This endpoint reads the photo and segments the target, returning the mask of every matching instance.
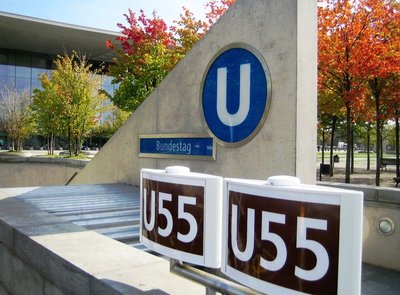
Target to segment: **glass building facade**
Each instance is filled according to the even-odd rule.
[[[55,68],[53,62],[54,56],[44,54],[0,48],[0,87],[3,88],[5,86],[15,89],[19,92],[28,92],[31,96],[35,88],[41,89],[41,84],[39,78],[41,74],[46,74],[50,75],[50,71]],[[111,84],[112,77],[104,76],[103,89],[107,91],[111,96],[114,93],[116,86]],[[96,68],[99,64],[99,62],[93,61],[89,61]]]
[[[9,88],[14,89],[22,93],[28,93],[31,97],[34,89],[42,89],[40,79],[40,74],[51,74],[51,70],[55,67],[53,61],[55,57],[51,55],[1,48],[0,49],[0,102],[2,99],[2,91],[5,86]],[[111,83],[113,77],[107,76],[103,76],[103,81],[102,88],[112,96],[117,86]],[[100,125],[110,116],[110,112],[103,112],[101,115]],[[99,66],[99,62],[93,61],[89,61],[95,68]],[[0,131],[0,139],[5,141],[5,134]],[[107,100],[104,105],[109,105],[112,103]]]
[[[0,48],[0,86],[3,90],[4,86],[15,89],[19,92],[28,92],[31,96],[34,88],[41,88],[41,86],[39,78],[41,74],[48,74],[53,66],[53,57],[49,55],[13,50]]]

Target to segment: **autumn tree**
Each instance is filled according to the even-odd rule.
[[[392,122],[394,122],[394,137],[392,141],[395,147],[396,161],[396,177],[400,177],[400,122],[399,124],[400,116],[400,74],[391,75],[391,79],[388,80],[388,86],[387,90],[385,94],[386,100],[385,104],[387,115]]]
[[[34,91],[32,107],[34,119],[37,125],[37,132],[46,138],[48,154],[50,155],[54,154],[54,143],[56,135],[61,135],[62,125],[62,113],[60,99],[61,98],[58,93],[58,89],[55,82],[54,84],[46,74],[40,77],[42,89],[34,89]]]
[[[60,133],[67,139],[68,147],[70,154],[78,155],[80,152],[82,140],[89,134],[91,130],[97,126],[100,114],[103,110],[104,95],[99,92],[102,83],[101,76],[97,75],[97,71],[90,70],[92,66],[88,61],[84,55],[80,55],[74,53],[70,56],[66,55],[58,57],[55,62],[56,69],[51,71],[51,76],[42,75],[41,79],[43,90],[36,90],[34,95],[33,104],[38,125],[48,135],[55,132]]]
[[[177,62],[177,57],[174,50],[175,44],[172,35],[164,21],[154,11],[151,18],[146,17],[143,11],[138,15],[130,9],[128,13],[124,15],[128,25],[117,23],[118,27],[122,29],[123,36],[118,36],[114,42],[110,40],[106,42],[107,47],[115,50],[117,57],[113,59],[114,64],[109,67],[109,74],[114,77],[112,83],[120,86],[110,98],[118,107],[126,111],[134,111],[142,102],[156,87]]]
[[[131,114],[130,112],[124,111],[117,107],[117,106],[111,105],[107,111],[107,115],[105,119],[103,119],[100,125],[99,125],[93,130],[92,135],[93,135],[105,138],[111,138],[112,135],[121,127]]]
[[[380,62],[379,57],[382,51],[375,51],[380,46],[375,46],[374,42],[378,43],[387,42],[391,35],[384,33],[379,22],[390,24],[387,19],[391,17],[388,8],[393,1],[369,0],[352,1],[348,0],[330,0],[326,1],[320,1],[318,21],[318,38],[319,76],[332,82],[330,89],[336,93],[343,101],[346,111],[346,139],[347,145],[345,182],[350,183],[350,163],[352,147],[352,126],[355,113],[363,107],[367,91],[367,81],[371,82],[374,75],[370,68],[363,66],[363,60],[374,63],[377,68],[385,67],[385,63]]]
[[[380,172],[382,152],[381,148],[382,144],[381,142],[382,138],[381,134],[384,121],[393,118],[394,114],[389,111],[390,104],[389,102],[390,92],[388,92],[393,76],[400,74],[400,18],[399,3],[392,0],[373,0],[366,1],[361,1],[364,6],[365,14],[369,14],[369,21],[364,34],[358,62],[356,66],[359,75],[368,81],[369,92],[375,103],[375,115],[377,140],[376,149],[377,158],[376,163],[376,185],[379,186],[380,182]]]
[[[175,25],[171,27],[171,30],[174,34],[174,39],[176,46],[176,50],[180,58],[186,55],[186,54],[199,40],[203,38],[209,27],[209,25],[204,21],[196,19],[192,12],[185,7],[183,7],[183,13],[180,14],[180,18],[178,21],[174,21]]]
[[[236,1],[234,0],[211,0],[205,4],[206,10],[206,19],[208,23],[209,28],[210,27],[216,23],[222,14],[224,14],[227,9]]]
[[[205,5],[206,12],[205,21],[197,20],[191,11],[184,7],[179,20],[174,22],[173,26],[168,28],[165,22],[154,11],[151,17],[147,17],[143,11],[138,14],[130,10],[124,15],[128,25],[116,24],[122,31],[123,36],[117,37],[115,41],[109,39],[105,45],[116,52],[117,57],[113,59],[114,64],[109,67],[109,74],[114,77],[112,83],[120,85],[114,94],[109,96],[115,105],[126,111],[134,111],[142,102],[159,84],[175,65],[205,34],[209,28],[226,10],[234,1],[230,0],[213,0]]]
[[[35,126],[32,117],[30,106],[31,102],[29,94],[28,92],[21,93],[13,88],[5,87],[2,89],[0,97],[2,97],[0,104],[0,128],[6,132],[11,141],[11,149],[19,151],[23,150],[23,141],[31,135],[34,131]]]

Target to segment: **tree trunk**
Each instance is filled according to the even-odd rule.
[[[325,130],[323,127],[322,132],[322,164],[324,164],[324,160],[325,144]]]
[[[71,128],[72,127],[68,126],[68,136],[67,134],[68,139],[69,155],[71,158],[72,154],[72,147],[73,149],[72,144],[71,132]]]
[[[351,173],[354,173],[354,127],[352,124],[351,133],[351,141],[350,145],[351,149]]]
[[[332,178],[333,174],[333,168],[334,164],[333,157],[334,139],[334,137],[336,126],[337,117],[335,116],[333,116],[332,119],[331,137],[330,152],[330,175]]]
[[[345,177],[345,183],[350,183],[350,171],[351,149],[351,145],[350,147],[351,141],[351,131],[352,127],[351,116],[351,110],[350,106],[346,105],[346,141],[347,145],[346,150],[346,158]]]
[[[380,107],[380,102],[379,95],[375,96],[376,116],[376,139],[377,137],[376,144],[376,167],[375,184],[376,186],[380,186],[380,179],[381,159],[381,149],[382,143],[381,132],[381,128]]]
[[[369,172],[370,168],[370,135],[371,127],[370,123],[368,123],[367,128],[367,169]]]
[[[399,155],[400,157],[399,136],[399,111],[396,111],[395,129],[396,147],[396,177],[400,177],[400,160]]]
[[[49,144],[50,150],[50,154],[53,155],[54,155],[54,147],[55,143],[54,134],[52,131],[50,134],[50,146]]]
[[[80,139],[77,135],[75,138],[75,149],[74,147],[75,152],[75,156],[78,156],[80,153]]]

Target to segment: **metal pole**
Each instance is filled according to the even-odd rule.
[[[260,294],[255,292],[255,291],[230,281],[224,279],[219,277],[192,267],[183,264],[177,260],[173,259],[170,259],[170,270],[171,272],[196,282],[201,284],[205,286],[207,295],[214,295],[216,291],[225,294],[233,295],[237,295]]]

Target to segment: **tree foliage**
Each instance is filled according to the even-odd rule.
[[[319,2],[318,28],[319,92],[331,92],[340,100],[345,110],[347,127],[346,138],[347,145],[346,170],[345,182],[350,182],[350,160],[351,156],[353,123],[357,120],[371,121],[371,112],[366,111],[370,106],[370,98],[375,99],[375,119],[379,138],[380,123],[382,111],[380,96],[387,87],[387,78],[398,71],[400,62],[399,57],[398,21],[399,17],[398,2],[391,0],[326,0]],[[378,156],[377,170],[381,169]],[[377,184],[379,184],[379,177],[377,173]],[[366,115],[363,119],[359,114]]]
[[[93,130],[92,135],[93,135],[108,139],[121,127],[131,114],[130,112],[124,111],[115,106],[110,106],[108,110],[108,115],[106,119],[99,125]]]
[[[142,102],[156,87],[176,63],[177,57],[173,49],[175,45],[172,35],[164,21],[154,12],[151,18],[146,17],[143,11],[138,15],[130,9],[128,13],[124,15],[128,24],[127,26],[119,23],[118,27],[122,29],[123,36],[115,38],[119,45],[118,47],[111,41],[107,41],[106,46],[116,51],[118,57],[114,59],[114,64],[109,67],[110,75],[114,77],[112,83],[119,84],[119,87],[111,98],[114,104],[126,111],[131,111],[137,108]]]
[[[116,52],[116,57],[109,69],[109,74],[114,77],[113,84],[120,85],[113,96],[109,95],[114,104],[125,111],[134,111],[143,101],[159,84],[175,65],[205,34],[209,28],[226,10],[234,1],[230,0],[213,0],[206,4],[205,8],[209,10],[206,14],[206,21],[197,20],[191,11],[184,7],[179,20],[174,22],[174,26],[168,28],[165,22],[154,11],[151,17],[147,17],[142,9],[139,14],[130,10],[124,15],[127,25],[119,23],[117,25],[122,31],[122,36],[117,37],[115,41],[108,40],[105,45]]]
[[[85,56],[74,53],[70,56],[66,55],[58,57],[55,61],[56,70],[51,71],[51,76],[45,75],[40,76],[43,90],[36,89],[34,93],[33,106],[35,117],[39,130],[52,139],[56,135],[62,135],[67,141],[70,154],[79,155],[82,140],[97,126],[100,114],[103,110],[104,95],[99,92],[102,83],[101,78],[96,71],[91,70],[92,65],[89,64]]]
[[[7,87],[6,86],[2,89],[0,97],[2,97],[0,104],[0,128],[7,133],[11,140],[11,149],[19,151],[23,150],[23,141],[31,135],[34,131],[35,127],[30,107],[31,101],[28,93],[19,93],[16,89]]]

